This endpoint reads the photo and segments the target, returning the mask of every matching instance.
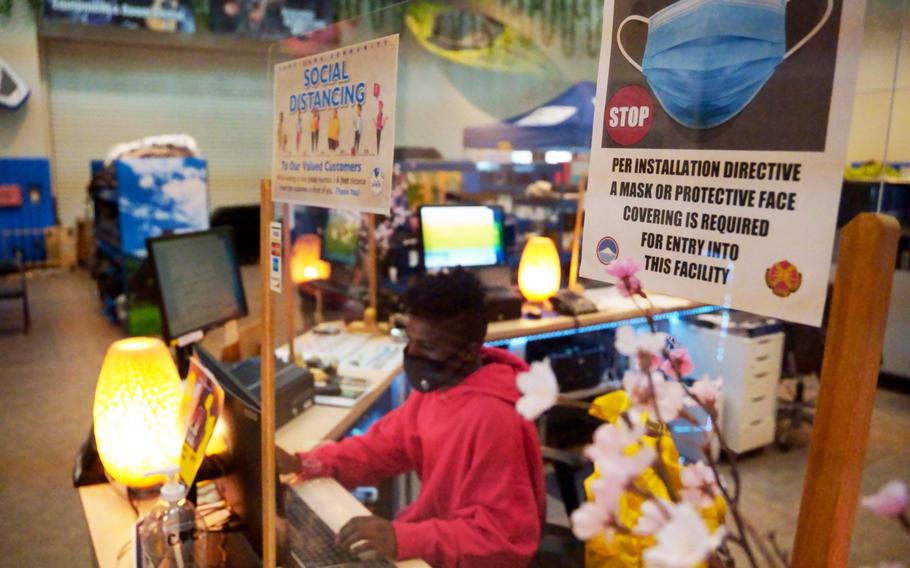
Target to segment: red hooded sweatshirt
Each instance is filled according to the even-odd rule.
[[[480,354],[485,365],[448,390],[425,393],[412,392],[404,404],[375,423],[366,434],[300,454],[300,458],[315,458],[322,462],[322,475],[334,477],[348,488],[375,483],[397,474],[415,470],[422,484],[418,499],[401,512],[393,523],[396,538],[398,559],[421,558],[435,567],[526,567],[538,548],[546,501],[538,436],[533,423],[524,420],[514,408],[520,395],[516,387],[516,373],[529,369],[523,361],[502,349],[484,348]]]

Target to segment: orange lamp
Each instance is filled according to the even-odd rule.
[[[518,285],[522,295],[530,302],[542,302],[553,296],[559,290],[561,275],[559,256],[555,245],[552,239],[540,236],[533,236],[526,244],[521,257],[518,272]]]
[[[94,433],[100,459],[107,473],[116,481],[133,488],[147,488],[162,482],[162,476],[146,477],[146,473],[179,463],[182,440],[179,424],[179,412],[182,394],[182,385],[170,352],[159,338],[137,337],[115,341],[107,351],[97,385],[93,407]]]
[[[293,244],[290,265],[292,281],[296,284],[317,280],[328,279],[331,273],[331,264],[321,259],[321,242],[319,236],[312,234],[300,235]]]

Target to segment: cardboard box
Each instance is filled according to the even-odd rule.
[[[65,227],[59,225],[44,229],[45,242],[47,257],[47,265],[52,266],[59,267],[65,270],[70,270],[74,268],[76,264],[76,233],[74,227]]]

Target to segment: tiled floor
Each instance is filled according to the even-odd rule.
[[[18,333],[20,310],[12,303],[0,304],[0,426],[4,439],[0,452],[0,567],[78,567],[91,565],[91,548],[77,493],[71,486],[70,478],[74,454],[89,432],[94,387],[106,347],[122,333],[101,316],[93,282],[82,272],[36,274],[29,280],[33,318],[32,332],[26,336]],[[776,530],[783,545],[788,548],[795,530],[807,450],[803,446],[784,454],[773,448],[745,457],[740,464],[746,490],[742,509],[760,531]],[[870,493],[892,478],[910,479],[910,396],[879,389],[862,486],[863,493]],[[896,523],[883,521],[861,511],[857,516],[852,547],[851,566],[877,566],[881,560],[910,560],[910,539]],[[258,303],[251,289],[246,290],[254,311]],[[244,277],[249,286],[257,280]]]

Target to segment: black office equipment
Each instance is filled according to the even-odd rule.
[[[588,298],[576,292],[566,289],[561,290],[550,300],[555,310],[561,314],[573,316],[596,312],[598,307]]]
[[[389,560],[381,559],[361,560],[355,555],[339,547],[335,542],[335,534],[302,499],[290,488],[284,491],[284,512],[287,523],[287,541],[286,552],[289,557],[288,566],[291,560],[300,568],[309,568],[314,567],[323,568],[349,566],[357,566],[363,568],[382,568],[394,566]]]
[[[313,405],[315,393],[314,379],[309,370],[295,365],[289,365],[275,358],[275,417],[276,427],[280,427]],[[218,360],[203,348],[196,346],[196,352],[204,366],[210,370],[222,386],[229,383],[244,401],[258,410],[261,406],[261,388],[260,375],[261,361],[259,357],[253,357],[228,366]]]
[[[517,319],[521,317],[522,299],[521,294],[510,288],[500,287],[486,288],[484,299],[484,305],[487,321],[492,322],[506,320]]]
[[[157,284],[162,321],[162,331],[166,341],[172,341],[192,332],[206,330],[229,321],[247,315],[248,311],[230,227],[219,227],[210,230],[148,239],[147,245]]]

